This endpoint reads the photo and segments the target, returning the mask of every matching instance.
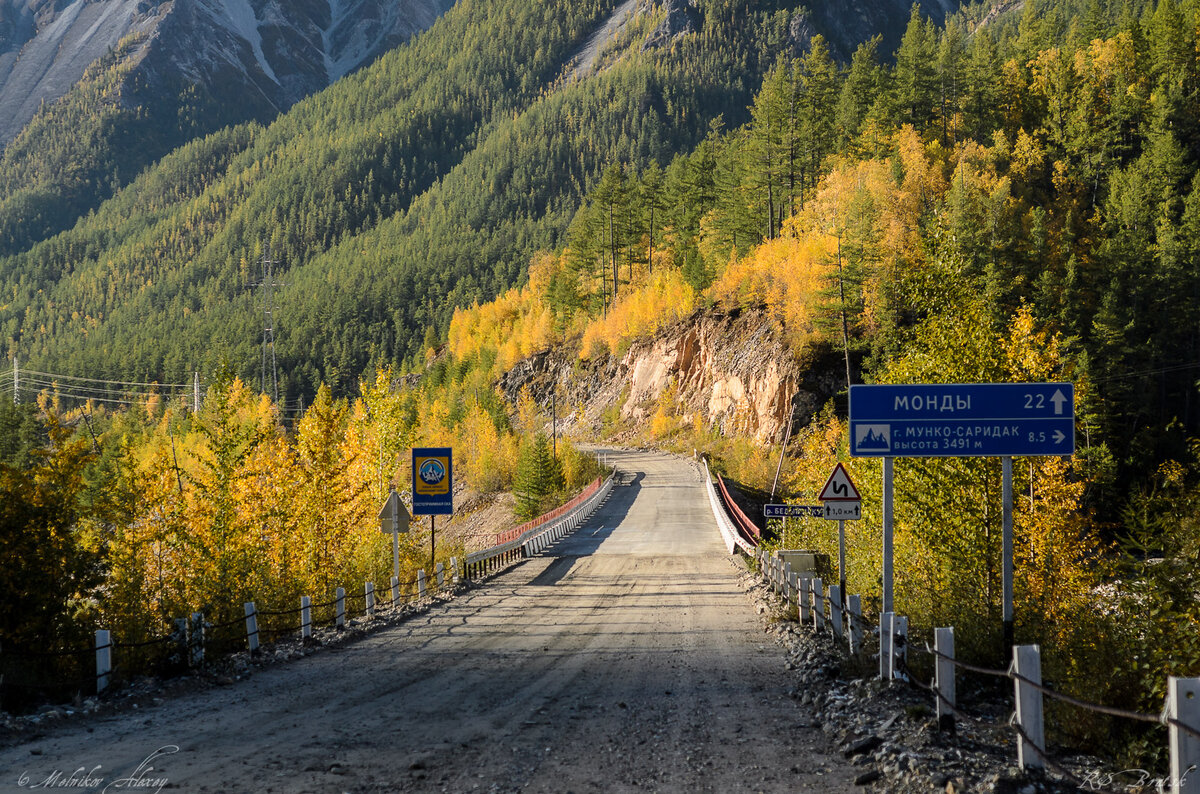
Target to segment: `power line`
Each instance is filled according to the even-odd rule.
[[[142,394],[159,394],[179,392],[184,394],[185,388],[177,386],[172,386],[164,390],[154,389],[143,391],[101,386],[90,386],[82,384],[62,384],[55,379],[41,378],[37,377],[31,378],[21,377],[22,388],[27,383],[38,386],[52,388],[56,390],[91,393],[104,395],[121,394],[129,395]]]
[[[36,375],[57,380],[69,380],[96,383],[110,384],[124,386],[160,387],[167,388],[173,387],[182,388],[188,388],[193,384],[187,383],[130,382],[68,375],[57,373],[50,373],[26,369],[19,371],[23,375]]]

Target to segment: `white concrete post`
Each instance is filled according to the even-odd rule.
[[[111,636],[109,630],[95,630],[96,665],[96,691],[98,695],[108,686],[112,668],[111,657]]]
[[[301,631],[302,639],[310,639],[312,635],[311,606],[311,600],[309,596],[301,596]]]
[[[811,581],[808,577],[800,579],[799,588],[800,593],[799,600],[799,619],[801,624],[805,624],[809,622],[810,605],[810,593]]]
[[[418,571],[417,577],[418,597],[423,600],[426,596],[426,579],[425,572],[423,569]]]
[[[815,577],[812,580],[812,593],[813,624],[815,629],[820,630],[824,629],[824,606],[825,594],[823,582],[821,578]]]
[[[337,630],[343,630],[345,627],[345,589],[339,586],[336,590],[336,626]]]
[[[908,681],[907,666],[907,617],[893,614],[893,632],[892,643],[893,673],[892,677],[897,680]]]
[[[840,585],[830,585],[829,590],[830,620],[834,635],[839,640],[843,639],[842,599]]]
[[[1168,722],[1169,740],[1171,792],[1175,794],[1197,794],[1200,790],[1200,738]],[[1168,720],[1177,722],[1194,730],[1200,730],[1200,678],[1184,678],[1168,677],[1166,712]]]
[[[452,585],[457,586],[460,582],[458,560],[456,557],[452,557],[450,561],[451,575]]]
[[[890,681],[892,674],[892,646],[893,612],[882,612],[880,616],[879,637],[879,649],[880,678],[885,681]]]
[[[439,590],[443,588],[444,584],[444,563],[438,562],[435,567],[435,571],[437,586]]]
[[[788,584],[789,600],[793,605],[799,606],[799,595],[798,574],[794,571],[789,571]]]
[[[189,625],[189,634],[190,658],[191,666],[196,667],[202,666],[204,662],[204,617],[202,613],[196,612],[191,614],[191,621]]]
[[[937,654],[935,670],[935,687],[940,696],[937,700],[937,716],[939,729],[953,732],[955,725],[955,717],[952,707],[956,705],[956,684],[954,659],[954,627],[935,628],[935,650]]]
[[[393,576],[391,580],[391,598],[393,611],[399,607],[400,599],[399,576]]]
[[[364,584],[365,598],[365,606],[368,619],[373,620],[375,617],[375,602],[374,583],[369,581]]]
[[[259,655],[259,637],[257,623],[257,616],[255,602],[252,601],[244,603],[248,648],[251,655],[255,656]]]
[[[1045,744],[1041,692],[1019,678],[1015,679],[1016,721],[1028,739],[1018,737],[1018,765],[1022,768],[1043,768],[1042,754],[1045,749]],[[1011,671],[1037,685],[1041,685],[1040,658],[1040,647],[1036,645],[1014,646],[1014,656]]]
[[[848,633],[849,641],[849,650],[852,655],[857,655],[862,647],[862,619],[861,598],[860,594],[853,594],[848,597],[849,629]]]

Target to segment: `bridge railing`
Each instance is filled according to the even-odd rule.
[[[490,548],[473,552],[465,557],[464,574],[468,579],[480,578],[503,569],[520,559],[533,556],[577,529],[594,511],[610,493],[616,475],[615,471],[603,480],[598,478],[573,500],[539,518],[499,535],[497,543]]]
[[[738,548],[753,557],[755,551],[755,545],[743,538],[721,499],[718,495],[717,490],[705,459],[704,464],[706,489],[708,494],[711,508],[719,530],[725,543],[728,553],[733,554]],[[725,487],[723,481],[718,480],[720,487],[724,492]]]

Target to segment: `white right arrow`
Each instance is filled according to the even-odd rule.
[[[1066,437],[1060,430],[1055,430],[1053,437],[1056,444],[1062,443]]]
[[[1067,399],[1060,389],[1056,389],[1055,393],[1051,398],[1051,402],[1053,402],[1055,407],[1055,414],[1060,416],[1063,412],[1063,406]]]

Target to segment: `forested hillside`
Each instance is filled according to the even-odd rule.
[[[720,1],[700,4],[700,27],[646,42],[667,17],[663,7],[646,7],[603,52],[598,70],[582,79],[562,80],[569,60],[615,7],[614,2],[524,4],[492,0],[457,5],[426,34],[307,101],[265,128],[251,125],[227,129],[175,151],[70,231],[0,261],[5,284],[0,321],[6,352],[45,370],[177,380],[196,370],[213,374],[225,366],[248,377],[256,371],[262,322],[252,287],[263,278],[258,262],[269,247],[284,286],[277,293],[278,353],[287,396],[311,395],[322,380],[342,394],[371,365],[403,362],[422,349],[427,334],[444,335],[453,306],[489,298],[520,280],[532,252],[556,245],[584,190],[608,161],[663,162],[698,142],[714,117],[740,122],[765,69],[792,44],[790,3]]]

